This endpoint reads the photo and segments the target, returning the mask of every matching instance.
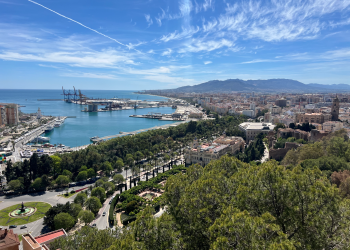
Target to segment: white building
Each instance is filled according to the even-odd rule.
[[[244,110],[243,109],[242,114],[247,116],[250,117],[255,117],[255,113],[254,110]]]
[[[341,122],[333,121],[330,121],[326,122],[322,124],[323,126],[323,130],[326,131],[330,131],[334,132],[343,128],[343,123]]]
[[[248,122],[244,122],[246,123],[242,123],[239,125],[239,129],[243,131],[245,133],[246,137],[246,141],[249,142],[250,140],[254,140],[255,136],[261,133],[267,134],[269,132],[275,128],[275,127],[276,126],[271,123],[262,123]]]

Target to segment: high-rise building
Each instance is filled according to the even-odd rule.
[[[6,111],[6,107],[1,105],[0,106],[0,126],[5,125],[7,124]]]
[[[7,105],[6,106],[6,111],[7,125],[18,125],[19,120],[18,113],[18,105],[16,104],[9,104]]]
[[[339,110],[340,106],[338,97],[336,95],[336,97],[333,101],[331,109],[332,121],[338,121],[339,119]]]

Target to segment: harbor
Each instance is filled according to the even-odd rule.
[[[90,138],[94,136],[103,137],[117,134],[121,131],[132,131],[170,124],[177,122],[170,120],[144,119],[135,119],[129,116],[146,114],[152,112],[166,114],[170,114],[174,113],[176,109],[171,106],[164,106],[160,105],[156,106],[135,108],[131,107],[114,112],[80,112],[85,106],[62,100],[62,90],[5,90],[3,94],[4,102],[13,102],[26,107],[20,107],[20,111],[26,114],[30,114],[35,115],[40,107],[42,114],[46,117],[52,116],[56,118],[61,117],[66,117],[64,124],[49,131],[42,130],[38,136],[49,137],[50,139],[49,143],[56,146],[61,144],[74,149],[91,143]],[[123,100],[146,100],[151,104],[169,100],[158,96],[135,94],[131,91],[99,91],[84,90],[83,93],[88,96],[99,97],[100,100],[106,100],[116,98]],[[19,135],[14,138],[15,139],[21,136],[23,130],[21,128]],[[38,101],[38,99],[45,99],[45,101]],[[14,131],[9,134],[18,134]],[[97,106],[100,108],[105,108],[105,106]],[[44,148],[45,152],[50,148]],[[51,152],[54,150],[51,146]],[[62,149],[57,150],[62,151]]]

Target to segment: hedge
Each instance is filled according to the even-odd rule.
[[[110,204],[109,215],[109,220],[112,226],[113,224],[114,226],[114,211],[115,207],[118,202],[119,198],[119,195],[116,195],[113,199],[111,205]]]

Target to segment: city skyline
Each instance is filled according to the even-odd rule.
[[[176,88],[181,86],[198,84],[211,80],[223,80],[231,78],[250,79],[261,79],[282,78],[298,80],[303,83],[338,84],[349,84],[349,48],[350,1],[245,1],[233,3],[229,1],[194,1],[186,0],[169,2],[152,0],[148,1],[131,1],[123,4],[110,2],[98,3],[91,1],[76,1],[72,3],[65,0],[58,2],[47,0],[36,1],[12,0],[0,0],[0,33],[2,37],[0,44],[0,67],[4,70],[0,77],[2,88],[29,89],[58,89],[62,86],[74,86],[81,89],[110,89],[131,90]]]

